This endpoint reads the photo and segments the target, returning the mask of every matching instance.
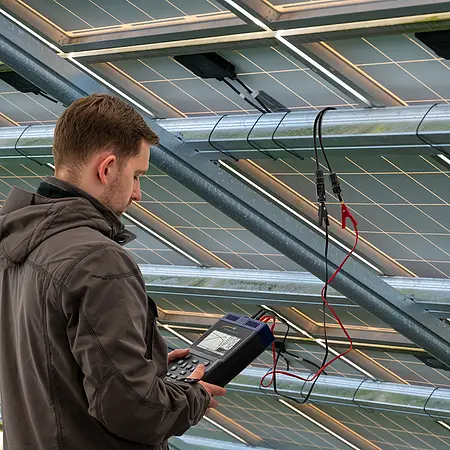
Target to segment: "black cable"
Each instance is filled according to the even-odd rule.
[[[326,235],[325,250],[325,272],[326,282],[324,292],[324,297],[326,298],[327,289],[328,283],[328,259],[329,237],[328,231],[329,223],[326,217],[325,224]],[[323,317],[324,323],[325,349],[325,354],[322,363],[321,368],[324,367],[327,362],[328,357],[329,353],[329,348],[326,327],[325,301],[323,301]],[[322,372],[315,378],[307,394],[302,401],[296,400],[298,399],[288,397],[296,403],[302,405],[306,403],[309,399],[311,395],[318,380],[323,373]]]
[[[327,294],[328,280],[328,259],[329,239],[329,235],[328,231],[329,225],[328,218],[326,218],[325,223],[326,238],[325,245],[325,276],[326,282],[324,292],[324,297],[325,299]],[[324,367],[327,362],[328,357],[329,353],[329,349],[327,333],[326,328],[326,316],[325,309],[326,305],[324,300],[323,303],[323,320],[325,343],[325,354],[322,363],[321,367]],[[323,373],[322,372],[315,378],[306,396],[301,402],[296,399],[293,400],[299,404],[305,404],[309,399],[318,380]]]
[[[322,124],[323,118],[325,114],[328,111],[335,110],[337,109],[332,107],[328,107],[324,109],[323,108],[319,121],[318,128],[317,133],[318,131],[318,137],[321,149],[328,168],[330,174],[333,172],[325,151],[323,143],[322,130]]]
[[[279,318],[280,321],[284,323],[287,327],[282,343],[278,351],[275,361],[274,367],[269,369],[266,374],[273,370],[273,390],[278,396],[286,398],[292,401],[297,401],[293,398],[284,394],[279,393],[277,389],[276,372],[279,359],[281,354],[281,350],[285,347],[285,343],[290,330],[290,327],[288,323],[274,311],[264,311],[270,314],[272,314]],[[262,385],[261,382],[258,389],[266,395],[267,395],[266,391],[262,389]]]
[[[324,300],[323,301],[323,324],[325,343],[325,355],[322,363],[322,367],[326,364],[329,353],[329,349],[326,325],[326,304],[325,300],[327,297],[328,282],[329,276],[329,260],[328,256],[329,248],[329,226],[328,213],[324,203],[319,207],[323,208],[321,212],[325,214],[324,220],[325,226],[325,285],[323,293]],[[332,171],[331,166],[327,158],[322,138],[322,121],[324,116],[327,111],[336,109],[334,108],[325,108],[320,112],[316,118],[314,136],[318,135],[318,140],[331,175]],[[318,159],[317,143],[317,140],[314,140],[315,154]],[[317,167],[318,165],[318,160],[317,161]]]
[[[327,223],[328,217],[325,203],[326,199],[326,194],[324,174],[322,169],[320,167],[318,149],[318,136],[321,132],[320,128],[322,123],[321,120],[326,110],[321,110],[316,116],[313,127],[313,144],[316,163],[316,174],[315,183],[316,187],[317,199],[319,205],[318,212],[318,226],[321,228],[325,220]]]
[[[243,86],[246,91],[251,95],[253,93],[251,89],[241,80],[236,76],[235,80],[242,86]],[[259,99],[255,97],[254,97],[257,102],[265,109],[267,113],[269,113],[271,112],[263,102]]]
[[[275,366],[269,369],[266,374],[273,370],[273,389],[275,393],[279,396],[290,400],[299,404],[304,404],[308,400],[317,381],[318,376],[314,381],[306,397],[300,402],[299,400],[281,393],[277,389],[277,368],[279,359],[282,353],[282,349],[285,348],[285,344],[290,330],[290,326],[288,322],[276,312],[272,310],[264,310],[263,313],[271,314],[277,317],[281,322],[285,324],[287,328],[275,360]],[[266,392],[261,388],[264,387],[260,384],[259,388],[262,393],[266,394]]]
[[[440,147],[425,139],[424,137],[420,136],[420,129],[424,122],[426,118],[432,110],[432,109],[438,105],[440,104],[438,103],[434,103],[427,111],[420,121],[416,130],[416,137],[424,143],[434,149],[445,154],[446,156],[450,156],[450,153]]]
[[[283,351],[282,354],[283,358],[286,355],[290,356],[296,359],[302,363],[306,363],[313,366],[318,370],[322,369],[321,368],[319,365],[308,359],[301,357],[298,356],[288,351]],[[325,375],[327,375],[328,374],[324,371],[321,372]]]
[[[339,182],[336,175],[332,170],[331,165],[327,158],[322,138],[322,122],[325,112],[336,108],[326,108],[318,113],[314,121],[313,136],[314,149],[316,160],[316,183],[318,188],[319,212],[319,217],[325,222],[325,285],[323,291],[323,323],[325,347],[325,352],[321,367],[319,370],[326,365],[329,354],[329,346],[326,325],[326,303],[328,287],[329,273],[329,261],[328,257],[329,249],[329,226],[328,213],[325,203],[325,188],[323,172],[320,168],[317,141],[319,141],[323,155],[327,163],[330,174],[335,176],[339,190],[338,194],[335,190],[336,186],[332,179],[333,188],[333,192],[338,195],[340,196],[340,191]],[[282,350],[285,346],[286,339],[289,332],[289,324],[275,312],[270,312],[275,314],[280,320],[288,325],[287,331],[278,352],[273,370],[273,380],[274,392],[281,397],[286,398],[298,404],[305,404],[309,399],[318,380],[323,372],[316,376],[307,394],[302,401],[279,393],[276,386],[276,376],[278,360]],[[276,128],[274,134],[283,120],[286,114]],[[319,182],[321,183],[319,188]]]
[[[18,153],[22,156],[44,167],[48,167],[48,166],[33,158],[19,150],[17,146],[20,140],[24,134],[31,126],[32,125],[29,125],[24,128],[14,144],[14,148],[17,153]]]
[[[237,77],[236,76],[235,80],[244,87],[244,88],[250,95],[252,92],[252,91],[242,80]]]
[[[328,261],[329,239],[329,225],[328,214],[325,203],[325,192],[320,191],[325,189],[323,178],[323,173],[320,169],[318,157],[317,140],[317,135],[321,143],[321,129],[323,116],[328,109],[324,109],[317,114],[314,124],[313,133],[314,148],[316,159],[316,184],[321,175],[321,182],[324,185],[317,186],[320,205],[319,206],[319,219],[320,225],[324,220],[325,226],[325,285],[323,297],[326,299],[329,275],[328,277],[328,270],[329,266]],[[327,362],[329,352],[329,348],[326,327],[326,314],[325,310],[326,306],[325,300],[323,300],[323,319],[325,342],[325,353],[321,367],[324,367]],[[314,380],[306,396],[301,402],[296,399],[292,399],[298,404],[305,404],[309,399],[318,380],[322,374],[321,372]],[[326,157],[324,149],[323,148],[324,156]]]
[[[329,226],[328,223],[325,227],[325,281],[324,296],[323,294],[324,299],[327,299],[327,294],[329,275],[329,261],[328,257],[329,245]],[[326,350],[322,364],[322,368],[326,363],[328,358],[329,350],[327,331],[326,324],[326,303],[323,299],[323,325],[325,345]]]
[[[228,81],[225,78],[220,80],[223,81],[228,86],[236,93],[240,96],[241,94],[241,92],[234,86]]]
[[[263,114],[266,112],[254,103],[248,99],[248,98],[241,94],[241,92],[236,88],[228,81],[225,78],[221,80],[228,86],[236,93],[242,98],[249,104],[254,108]]]
[[[337,199],[341,202],[343,202],[342,192],[339,179],[336,173],[332,169],[331,165],[326,154],[323,142],[322,129],[323,118],[326,112],[329,111],[336,110],[336,108],[329,107],[322,110],[319,118],[316,131],[318,135],[318,138],[321,149],[329,171],[329,177],[332,187],[333,192]],[[315,139],[314,143],[315,147],[317,145],[317,141]],[[320,223],[320,214],[319,216],[319,225]],[[323,171],[319,172],[324,176],[323,175]]]
[[[320,169],[317,140],[319,131],[318,132],[319,123],[323,114],[324,114],[324,110],[321,110],[316,116],[313,127],[313,144],[316,163],[316,171],[319,171]]]
[[[281,321],[287,325],[287,329],[285,334],[281,345],[276,358],[273,376],[273,389],[274,391],[278,396],[286,398],[293,401],[297,400],[293,398],[284,394],[279,393],[277,389],[277,382],[276,373],[279,357],[281,353],[282,348],[284,348],[286,340],[290,330],[290,327],[288,323],[284,321],[281,317],[278,316]]]

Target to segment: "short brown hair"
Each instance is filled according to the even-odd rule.
[[[142,117],[134,108],[117,97],[105,94],[94,94],[87,97],[81,98],[70,105],[59,118],[56,124],[54,136],[53,151],[55,165],[56,169],[63,167],[67,169],[79,169],[85,164],[98,152],[106,148],[111,148],[118,159],[123,160],[138,154],[142,140],[146,141],[151,145],[157,145],[159,140],[156,134],[151,130]]]

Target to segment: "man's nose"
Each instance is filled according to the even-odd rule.
[[[132,201],[137,201],[137,202],[141,201],[142,197],[141,190],[139,189],[135,190],[134,189],[132,196]]]

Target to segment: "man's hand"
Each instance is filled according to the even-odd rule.
[[[168,363],[170,363],[175,360],[183,358],[189,354],[189,349],[177,349],[173,351],[172,350],[169,354],[168,352]]]
[[[213,408],[217,408],[219,403],[213,396],[223,396],[226,394],[226,390],[222,387],[201,381],[199,383],[203,386],[210,396],[210,401],[208,409]],[[203,364],[199,364],[196,368],[188,378],[198,379],[201,380],[205,373],[205,367]]]

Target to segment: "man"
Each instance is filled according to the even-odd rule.
[[[144,281],[136,263],[122,246],[136,237],[124,228],[119,218],[131,202],[141,200],[139,177],[148,170],[150,146],[158,143],[158,138],[135,110],[117,98],[105,95],[93,95],[74,102],[60,117],[55,128],[54,148],[55,177],[46,178],[35,195],[13,187],[0,213],[0,373],[5,449],[12,450],[120,450],[166,449],[168,437],[182,434],[201,419],[208,407],[217,407],[215,396],[224,395],[225,389],[199,381],[204,373],[204,366],[197,366],[189,381],[164,382],[168,361],[187,355],[187,350],[178,350],[167,355],[167,348],[156,326],[157,309],[151,299],[147,298]]]

